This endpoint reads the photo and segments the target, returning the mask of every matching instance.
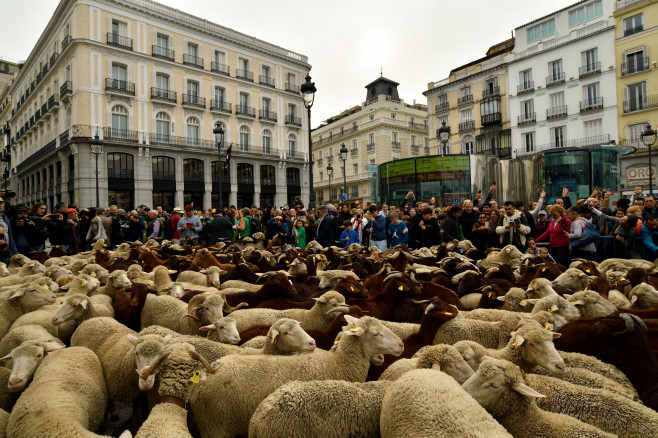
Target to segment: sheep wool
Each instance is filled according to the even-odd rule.
[[[0,438],[5,438],[6,436],[6,430],[10,414],[6,411],[4,409],[0,409]]]
[[[461,340],[472,340],[478,342],[487,348],[497,348],[499,341],[499,330],[491,325],[490,321],[482,321],[463,318],[460,319],[456,318],[446,322],[438,329],[433,342],[435,344],[446,344],[451,345]]]
[[[446,374],[433,369],[421,369],[408,372],[393,383],[386,393],[382,402],[380,421],[381,438],[456,437],[486,438],[511,437],[509,433],[466,393],[456,381]]]

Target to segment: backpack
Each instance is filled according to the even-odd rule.
[[[258,217],[254,216],[253,216],[251,217],[250,218],[250,236],[254,236],[252,235],[259,232],[262,232],[262,225],[261,221]]]
[[[601,236],[598,230],[595,225],[589,222],[579,219],[583,227],[581,238],[571,241],[571,248],[580,248],[594,242],[598,240]]]
[[[171,217],[170,217],[166,219],[165,218],[163,226],[164,238],[168,240],[171,240],[175,231],[171,223]]]

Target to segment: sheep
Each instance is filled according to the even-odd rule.
[[[33,383],[23,393],[12,410],[7,427],[7,437],[54,437],[58,436],[77,437],[97,437],[91,431],[98,429],[104,416],[107,398],[107,393],[100,362],[96,355],[89,349],[82,347],[64,348],[46,356],[34,376]]]
[[[531,281],[526,292],[526,297],[529,298],[540,299],[545,297],[559,294],[553,289],[551,281],[547,279],[543,278],[536,278]]]
[[[421,437],[447,437],[458,436],[478,438],[511,437],[509,433],[499,424],[466,393],[457,382],[442,372],[430,369],[421,369],[408,372],[393,383],[387,391],[382,402],[380,421],[381,438],[406,437],[412,438]]]
[[[378,355],[387,354],[400,355],[403,350],[403,343],[398,337],[372,317],[363,317],[358,320],[348,315],[344,315],[349,324],[344,328],[340,342],[332,352],[317,351],[312,354],[289,356],[247,356],[229,355],[219,361],[216,374],[209,377],[205,384],[192,389],[190,400],[193,413],[199,424],[200,431],[202,436],[230,437],[247,433],[250,419],[260,402],[280,386],[294,380],[306,381],[339,379],[355,382],[363,382],[366,378],[371,358]]]
[[[606,390],[586,387],[545,376],[530,374],[525,376],[527,384],[535,390],[545,395],[545,397],[537,399],[537,404],[542,410],[568,415],[610,433],[616,434],[621,438],[629,438],[658,436],[658,414],[653,410],[643,405]]]
[[[479,260],[476,264],[477,267],[486,269],[504,264],[507,264],[513,267],[519,266],[523,254],[513,245],[507,245],[498,252],[493,252],[488,255],[486,259]]]
[[[78,274],[72,278],[70,283],[64,286],[60,286],[60,290],[66,291],[65,296],[69,296],[74,294],[78,294],[89,295],[99,287],[100,287],[100,280],[97,278],[87,274]]]
[[[414,357],[410,359],[402,359],[398,360],[389,366],[380,376],[379,380],[396,380],[408,371],[415,369],[437,369],[451,376],[460,384],[466,381],[473,373],[473,371],[467,362],[463,359],[461,354],[451,345],[440,344],[425,347],[418,351]]]
[[[215,265],[197,272],[193,271],[185,271],[180,273],[177,278],[177,282],[186,282],[203,286],[220,287],[220,275],[228,273]]]
[[[638,259],[627,259],[611,258],[605,260],[599,264],[598,269],[601,275],[606,275],[607,271],[611,270],[620,271],[626,273],[631,269],[637,267],[645,269],[651,269],[657,267],[654,263],[649,261]]]
[[[102,287],[91,293],[90,296],[98,295],[102,294],[107,296],[112,297],[114,293],[118,290],[129,287],[133,284],[127,277],[126,271],[122,270],[117,270],[112,272],[109,276],[105,286]]]
[[[567,415],[543,411],[531,397],[544,397],[544,395],[536,391],[527,385],[522,371],[515,365],[507,361],[495,359],[486,359],[480,366],[478,371],[461,386],[515,437],[551,438],[588,437],[614,437],[609,434]]]
[[[249,283],[241,280],[228,280],[220,284],[218,288],[219,290],[232,289],[244,291],[245,290],[254,292],[260,289],[261,285]],[[264,278],[266,273],[259,278]]]
[[[11,273],[8,268],[7,266],[4,262],[0,262],[0,276],[2,276],[2,277],[11,275]]]
[[[78,273],[82,274],[86,274],[97,278],[102,283],[107,283],[110,273],[108,270],[99,265],[95,263],[89,263]]]
[[[241,332],[254,325],[270,325],[280,318],[291,318],[300,321],[302,327],[306,330],[323,330],[333,321],[337,314],[349,312],[349,307],[345,302],[345,298],[339,293],[335,291],[328,291],[318,298],[314,298],[316,302],[314,306],[309,310],[303,309],[296,309],[278,310],[262,308],[254,309],[244,309],[233,312],[231,316],[236,319],[238,332]]]
[[[563,326],[569,321],[580,317],[580,313],[578,309],[564,298],[557,295],[553,295],[540,299],[528,299],[527,301],[534,306],[531,313],[537,313],[541,311],[546,311],[555,315],[555,330],[559,330]]]
[[[14,274],[8,276],[0,277],[0,287],[9,286],[14,286],[22,284],[26,281],[25,278],[32,275],[39,274],[44,275],[46,267],[40,263],[34,260],[33,260],[26,263]]]
[[[616,307],[596,292],[589,290],[577,292],[571,295],[565,294],[564,297],[580,311],[581,318],[588,319],[606,316],[616,311]]]
[[[8,412],[3,409],[0,409],[0,438],[5,438],[6,436],[6,430],[10,415]]]
[[[15,348],[19,346],[26,341],[37,341],[49,344],[64,345],[61,341],[52,335],[45,329],[41,326],[35,325],[27,325],[10,330],[0,341],[0,358],[8,354]],[[8,362],[7,365],[11,365]]]
[[[10,412],[21,394],[16,392],[11,392],[8,387],[11,373],[11,369],[4,367],[0,367],[0,409]],[[0,428],[0,437],[4,436],[3,434],[6,428],[6,424],[4,429]]]
[[[11,325],[23,314],[37,309],[47,304],[51,304],[55,302],[57,297],[46,288],[32,284],[21,286],[11,294],[0,295],[0,338],[4,337]]]
[[[71,339],[71,347],[86,347],[96,353],[102,365],[109,396],[111,400],[127,403],[134,401],[141,391],[147,391],[153,388],[155,382],[154,378],[140,380],[135,373],[136,368],[140,373],[154,363],[164,352],[164,347],[170,338],[157,335],[139,335],[111,318],[107,317],[100,317],[85,321],[77,328]]]
[[[633,308],[649,308],[658,306],[658,291],[652,286],[646,283],[642,283],[632,288],[628,295]]]
[[[311,436],[362,437],[378,437],[381,405],[386,390],[393,384],[389,381],[381,381],[358,383],[332,380],[304,382],[294,381],[280,387],[261,402],[251,418],[249,425],[249,436],[253,438],[277,438],[281,437],[304,438]]]
[[[618,290],[614,289],[609,291],[608,296],[608,301],[614,306],[619,309],[627,309],[631,308],[631,301],[622,293]]]
[[[589,282],[597,278],[596,276],[592,276],[588,275],[581,270],[576,268],[569,268],[564,272],[557,277],[553,282],[553,284],[558,286],[565,287],[575,292],[581,291],[585,289]]]
[[[433,344],[446,344],[451,345],[461,340],[473,340],[479,342],[487,348],[496,348],[499,341],[499,333],[497,328],[487,321],[482,321],[463,318],[456,318],[446,322],[438,329],[434,339]]]
[[[414,334],[418,333],[421,324],[409,323],[393,322],[384,320],[380,320],[381,324],[390,329],[398,336],[402,339],[404,339]]]
[[[11,374],[7,383],[7,387],[10,392],[15,392],[22,391],[32,377],[47,353],[66,347],[62,343],[46,342],[35,340],[28,340],[23,342],[0,360],[5,361],[11,360],[12,364]]]
[[[207,337],[209,340],[221,343],[232,344],[238,344],[240,341],[240,336],[236,326],[236,320],[231,317],[224,317],[217,320],[211,324],[206,326],[200,327],[200,330],[208,332]]]
[[[527,302],[527,298],[526,291],[522,289],[517,287],[513,287],[503,296],[498,296],[497,300],[505,302],[503,303],[502,310],[518,312],[530,312],[532,308],[531,304]]]
[[[11,256],[9,260],[9,264],[7,267],[11,275],[17,273],[22,266],[31,261],[28,257],[22,254],[16,254]],[[50,259],[54,261],[57,259]]]
[[[58,325],[64,322],[72,320],[79,324],[84,321],[93,318],[105,316],[114,317],[114,311],[112,305],[112,299],[104,295],[98,295],[90,297],[80,294],[76,294],[67,297],[64,299],[60,308],[52,319],[53,325]]]
[[[348,277],[351,277],[358,281],[359,280],[358,276],[354,273],[350,271],[336,270],[327,270],[325,271],[318,271],[317,276],[320,280],[319,288],[322,290],[328,289],[332,289],[342,280]]]
[[[157,296],[148,294],[141,315],[141,324],[142,328],[154,325],[159,325],[183,334],[198,335],[200,327],[209,325],[223,316],[224,300],[221,295],[198,295],[187,305],[178,299],[168,296]]]

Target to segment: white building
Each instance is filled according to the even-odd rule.
[[[509,99],[512,133],[513,157],[563,147],[581,147],[604,144],[617,140],[617,110],[614,36],[613,0],[585,0],[517,28],[515,46],[509,61]]]

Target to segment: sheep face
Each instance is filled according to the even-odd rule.
[[[7,276],[11,274],[8,269],[6,264],[1,262],[0,263],[0,276]]]
[[[24,307],[35,308],[41,307],[47,304],[51,304],[55,302],[57,298],[47,287],[32,284],[23,287],[11,295],[9,299],[10,301],[19,300]]]
[[[486,355],[486,348],[476,342],[464,340],[456,343],[453,346],[460,354],[462,358],[472,371],[477,371],[480,365],[482,357]]]
[[[345,299],[340,293],[334,291],[330,291],[317,298],[313,298],[316,302],[315,306],[321,309],[322,313],[328,316],[328,319],[332,319],[339,313],[349,313],[349,306],[346,304]]]
[[[567,323],[566,322],[580,317],[580,313],[578,309],[564,298],[559,296],[550,296],[539,300],[535,299],[527,299],[528,302],[534,305],[532,312],[533,314],[544,310],[555,315],[555,329],[557,330]]]
[[[528,298],[535,298],[540,299],[549,296],[553,295],[558,296],[557,292],[553,289],[551,281],[544,278],[538,278],[531,281],[527,290],[526,294]]]
[[[147,335],[137,336],[130,334],[126,337],[134,346],[134,352],[136,371],[141,377],[143,372],[147,369],[157,360],[165,354],[165,344],[172,338],[169,336],[162,337],[158,335]],[[157,369],[153,373],[144,379],[139,378],[139,389],[142,391],[148,391],[153,388],[155,381],[155,377]]]
[[[130,287],[132,283],[128,277],[126,272],[123,270],[119,270],[112,272],[109,277],[109,280],[114,288],[119,289]]]
[[[45,266],[38,262],[34,261],[30,261],[22,266],[20,270],[20,274],[24,276],[37,274],[41,273],[45,274],[46,270]]]
[[[398,357],[404,350],[404,345],[401,339],[388,328],[382,325],[377,319],[370,317],[364,317],[357,319],[349,315],[344,316],[348,323],[341,332],[343,336],[350,336],[359,337],[370,357],[382,354],[392,354]],[[338,345],[339,349],[342,343]]]
[[[576,268],[569,268],[563,273],[558,276],[553,282],[554,285],[556,285],[568,288],[575,292],[582,291],[586,287],[588,283],[597,277],[588,275],[581,270]]]
[[[80,320],[86,312],[90,304],[89,299],[87,296],[80,294],[74,294],[64,299],[59,309],[51,321],[55,326],[70,320]]]
[[[361,283],[355,279],[351,277],[347,277],[336,284],[335,289],[336,291],[354,296],[361,298],[367,298],[369,293]]]
[[[553,339],[562,336],[558,333],[553,333],[538,326],[533,322],[527,322],[514,332],[512,332],[512,336],[507,345],[508,348],[519,349],[522,356],[528,363],[535,366],[539,366],[558,376],[564,375],[566,368],[563,360],[557,351],[553,343]]]
[[[565,294],[565,298],[571,303],[579,309],[583,318],[593,318],[604,317],[616,311],[616,307],[607,300],[594,291],[581,291],[569,296]]]
[[[164,293],[169,295],[175,298],[180,299],[184,296],[186,292],[184,287],[181,284],[173,282],[175,283],[171,283],[168,287],[164,288],[163,288],[161,292],[164,291]]]
[[[658,306],[658,291],[650,285],[645,283],[641,283],[633,288],[629,294],[629,297],[634,308],[648,308]]]
[[[200,328],[201,331],[208,331],[208,339],[214,341],[227,344],[238,344],[240,340],[240,336],[236,326],[236,319],[229,317],[225,317],[219,319],[212,324]]]
[[[430,346],[418,357],[418,368],[429,368],[442,371],[454,378],[458,383],[462,384],[466,381],[473,375],[474,371],[456,348],[452,346],[440,344]]]
[[[206,275],[207,279],[207,285],[215,287],[219,287],[220,283],[220,275],[228,272],[223,270],[222,270],[214,266],[207,269],[201,270],[200,272]]]
[[[283,352],[310,352],[314,350],[316,346],[315,340],[306,333],[301,327],[299,322],[294,320],[284,318],[277,321],[269,330],[266,341],[274,344],[278,344],[278,348]]]
[[[22,391],[33,375],[46,353],[64,347],[61,343],[51,342],[25,341],[19,346],[13,349],[11,353],[1,359],[3,361],[12,360],[12,370],[9,378],[7,387],[10,392],[15,392]]]
[[[208,297],[201,303],[189,312],[191,314],[197,313],[199,320],[206,325],[223,317],[224,300],[221,295],[212,295]],[[190,304],[193,303],[191,299]]]

